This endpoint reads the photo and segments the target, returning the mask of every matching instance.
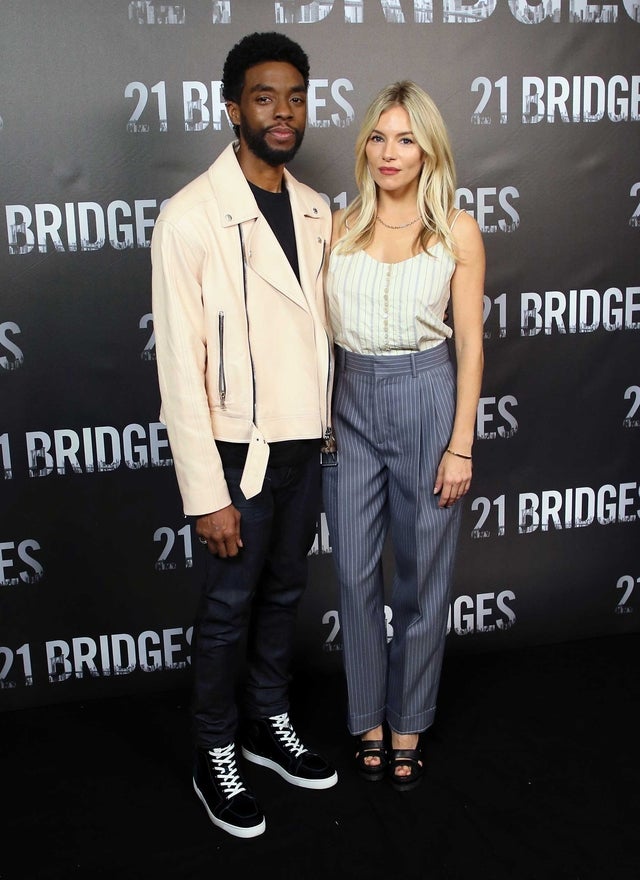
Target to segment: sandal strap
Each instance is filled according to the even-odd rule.
[[[385,744],[383,740],[366,740],[358,739],[357,750],[359,755],[369,752],[378,752],[386,750]]]
[[[396,749],[391,749],[391,759],[393,763],[398,764],[409,763],[413,762],[417,763],[422,760],[422,754],[421,749],[405,749],[400,748]]]

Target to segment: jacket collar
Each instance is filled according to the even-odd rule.
[[[238,225],[248,220],[257,219],[259,212],[255,199],[237,160],[235,150],[235,143],[230,143],[208,170],[209,180],[217,196],[220,213],[220,224],[224,227]],[[285,168],[283,174],[290,196],[295,189],[298,206],[304,216],[318,220],[321,216],[318,200],[320,196],[305,188],[299,187],[296,178]]]

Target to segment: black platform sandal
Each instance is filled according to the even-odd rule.
[[[372,781],[378,781],[384,778],[388,765],[387,751],[383,740],[363,740],[360,736],[357,739],[357,750],[355,756],[356,763],[359,774],[365,779]],[[373,765],[365,763],[365,758],[379,758],[379,764]]]
[[[407,791],[413,789],[421,782],[424,770],[422,762],[422,752],[420,748],[412,749],[405,749],[399,748],[390,750],[390,758],[388,768],[388,777],[393,787],[398,791]],[[411,769],[409,774],[402,776],[396,775],[396,769],[401,766],[407,766]]]

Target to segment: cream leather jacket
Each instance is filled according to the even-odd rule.
[[[185,515],[204,515],[231,503],[215,439],[248,443],[255,426],[267,442],[320,438],[327,431],[333,373],[332,348],[326,317],[323,290],[323,271],[331,229],[330,208],[319,194],[284,171],[295,227],[301,280],[300,284],[265,218],[260,213],[230,144],[209,169],[173,196],[160,213],[152,237],[152,302],[161,403],[160,420],[166,424]]]

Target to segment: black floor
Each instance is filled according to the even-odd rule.
[[[290,786],[270,771],[250,764],[245,770],[267,816],[267,832],[253,841],[233,838],[213,826],[191,788],[187,696],[183,691],[7,712],[0,716],[2,775],[0,779],[0,878],[4,880],[84,877],[120,880],[252,878],[256,880],[442,880],[639,880],[640,870],[640,633],[499,653],[446,656],[436,723],[428,735],[426,778],[418,790],[399,794],[387,784],[362,781],[351,768],[351,740],[344,727],[344,690],[341,675],[296,670],[291,717],[305,740],[335,762],[340,778],[334,789],[313,792]]]

